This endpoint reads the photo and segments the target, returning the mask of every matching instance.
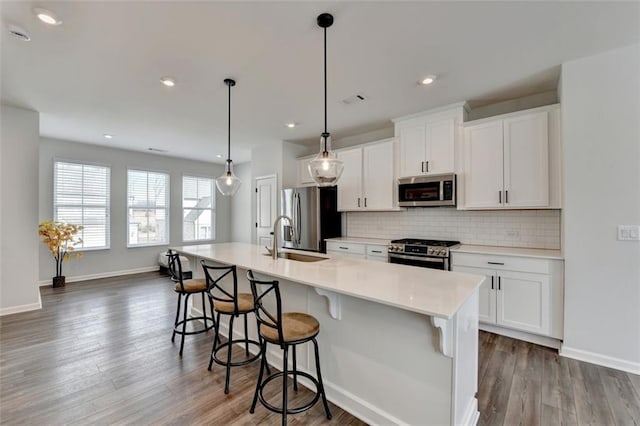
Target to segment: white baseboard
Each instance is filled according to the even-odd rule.
[[[476,426],[479,419],[478,402],[477,398],[472,398],[469,403],[465,410],[464,414],[462,418],[461,425]]]
[[[568,347],[563,344],[560,349],[559,354],[562,356],[586,362],[619,370],[638,375],[640,375],[640,363],[621,359],[608,356],[596,353]]]
[[[0,316],[8,315],[18,313],[42,309],[42,305],[40,295],[38,290],[39,299],[38,303],[27,304],[23,305],[8,307],[0,309]]]
[[[327,399],[344,410],[368,424],[383,424],[406,425],[406,423],[372,404],[360,398],[341,387],[325,379],[324,383]],[[280,349],[276,351],[269,351],[267,357],[269,364],[281,370],[283,359]],[[219,328],[220,334],[228,338],[228,321],[221,321]],[[315,387],[305,380],[300,378],[299,383],[315,392]],[[192,306],[191,311],[192,316],[202,316],[202,312],[198,309]],[[234,332],[234,339],[240,339],[244,337],[239,331]],[[476,401],[476,421],[464,424],[475,425],[479,414],[477,411],[477,400],[473,400]],[[310,372],[298,365],[299,370],[315,376],[315,372]],[[254,354],[257,353],[257,349],[254,345],[250,345],[250,352]],[[472,412],[470,416],[474,416]]]
[[[555,349],[559,349],[561,345],[561,341],[557,339],[545,336],[542,336],[520,331],[505,328],[489,324],[479,323],[479,329],[497,334],[502,335],[516,339],[521,340]]]
[[[95,274],[83,275],[66,277],[66,281],[67,283],[83,281],[103,278],[107,278],[120,276],[147,272],[158,271],[160,266],[155,265],[154,266],[144,267],[125,270],[107,272]],[[52,284],[51,278],[47,280],[43,280],[38,282],[39,286],[46,286]]]

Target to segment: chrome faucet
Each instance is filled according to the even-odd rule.
[[[278,250],[277,237],[279,232],[278,227],[279,222],[283,219],[287,219],[289,222],[289,226],[293,226],[292,220],[289,216],[283,215],[281,215],[276,218],[274,222],[273,229],[273,240],[271,253],[274,260],[278,258]]]

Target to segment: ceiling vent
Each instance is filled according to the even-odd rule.
[[[366,97],[363,93],[359,93],[342,100],[343,104],[349,105],[361,103],[365,101]]]
[[[166,153],[169,151],[165,149],[162,149],[150,147],[148,150],[149,151],[160,153]]]

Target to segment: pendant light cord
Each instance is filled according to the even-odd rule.
[[[327,140],[328,136],[327,129],[327,29],[328,28],[324,27],[324,131],[322,135],[323,141],[323,152],[327,154]]]
[[[227,164],[229,164],[231,160],[230,155],[230,140],[231,120],[231,86],[229,83],[228,88],[228,153]]]

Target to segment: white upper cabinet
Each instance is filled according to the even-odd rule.
[[[557,112],[544,107],[531,112],[518,113],[499,118],[485,119],[477,124],[470,123],[465,126],[463,152],[463,162],[461,176],[464,185],[463,198],[458,200],[459,208],[478,209],[560,208],[559,194],[559,170],[550,170],[550,164],[554,167],[559,167],[558,135],[550,133],[549,117],[552,113],[552,130],[556,132],[558,127],[555,123]]]
[[[462,122],[465,113],[463,104],[457,104],[451,106],[393,120],[395,124],[395,132],[399,145],[398,177],[409,177],[423,175],[451,173],[455,173],[455,153],[457,129]]]
[[[394,210],[395,179],[394,172],[394,153],[395,147],[394,140],[386,141],[368,144],[355,148],[338,151],[338,158],[344,162],[344,170],[342,176],[338,182],[338,211],[389,210]]]

